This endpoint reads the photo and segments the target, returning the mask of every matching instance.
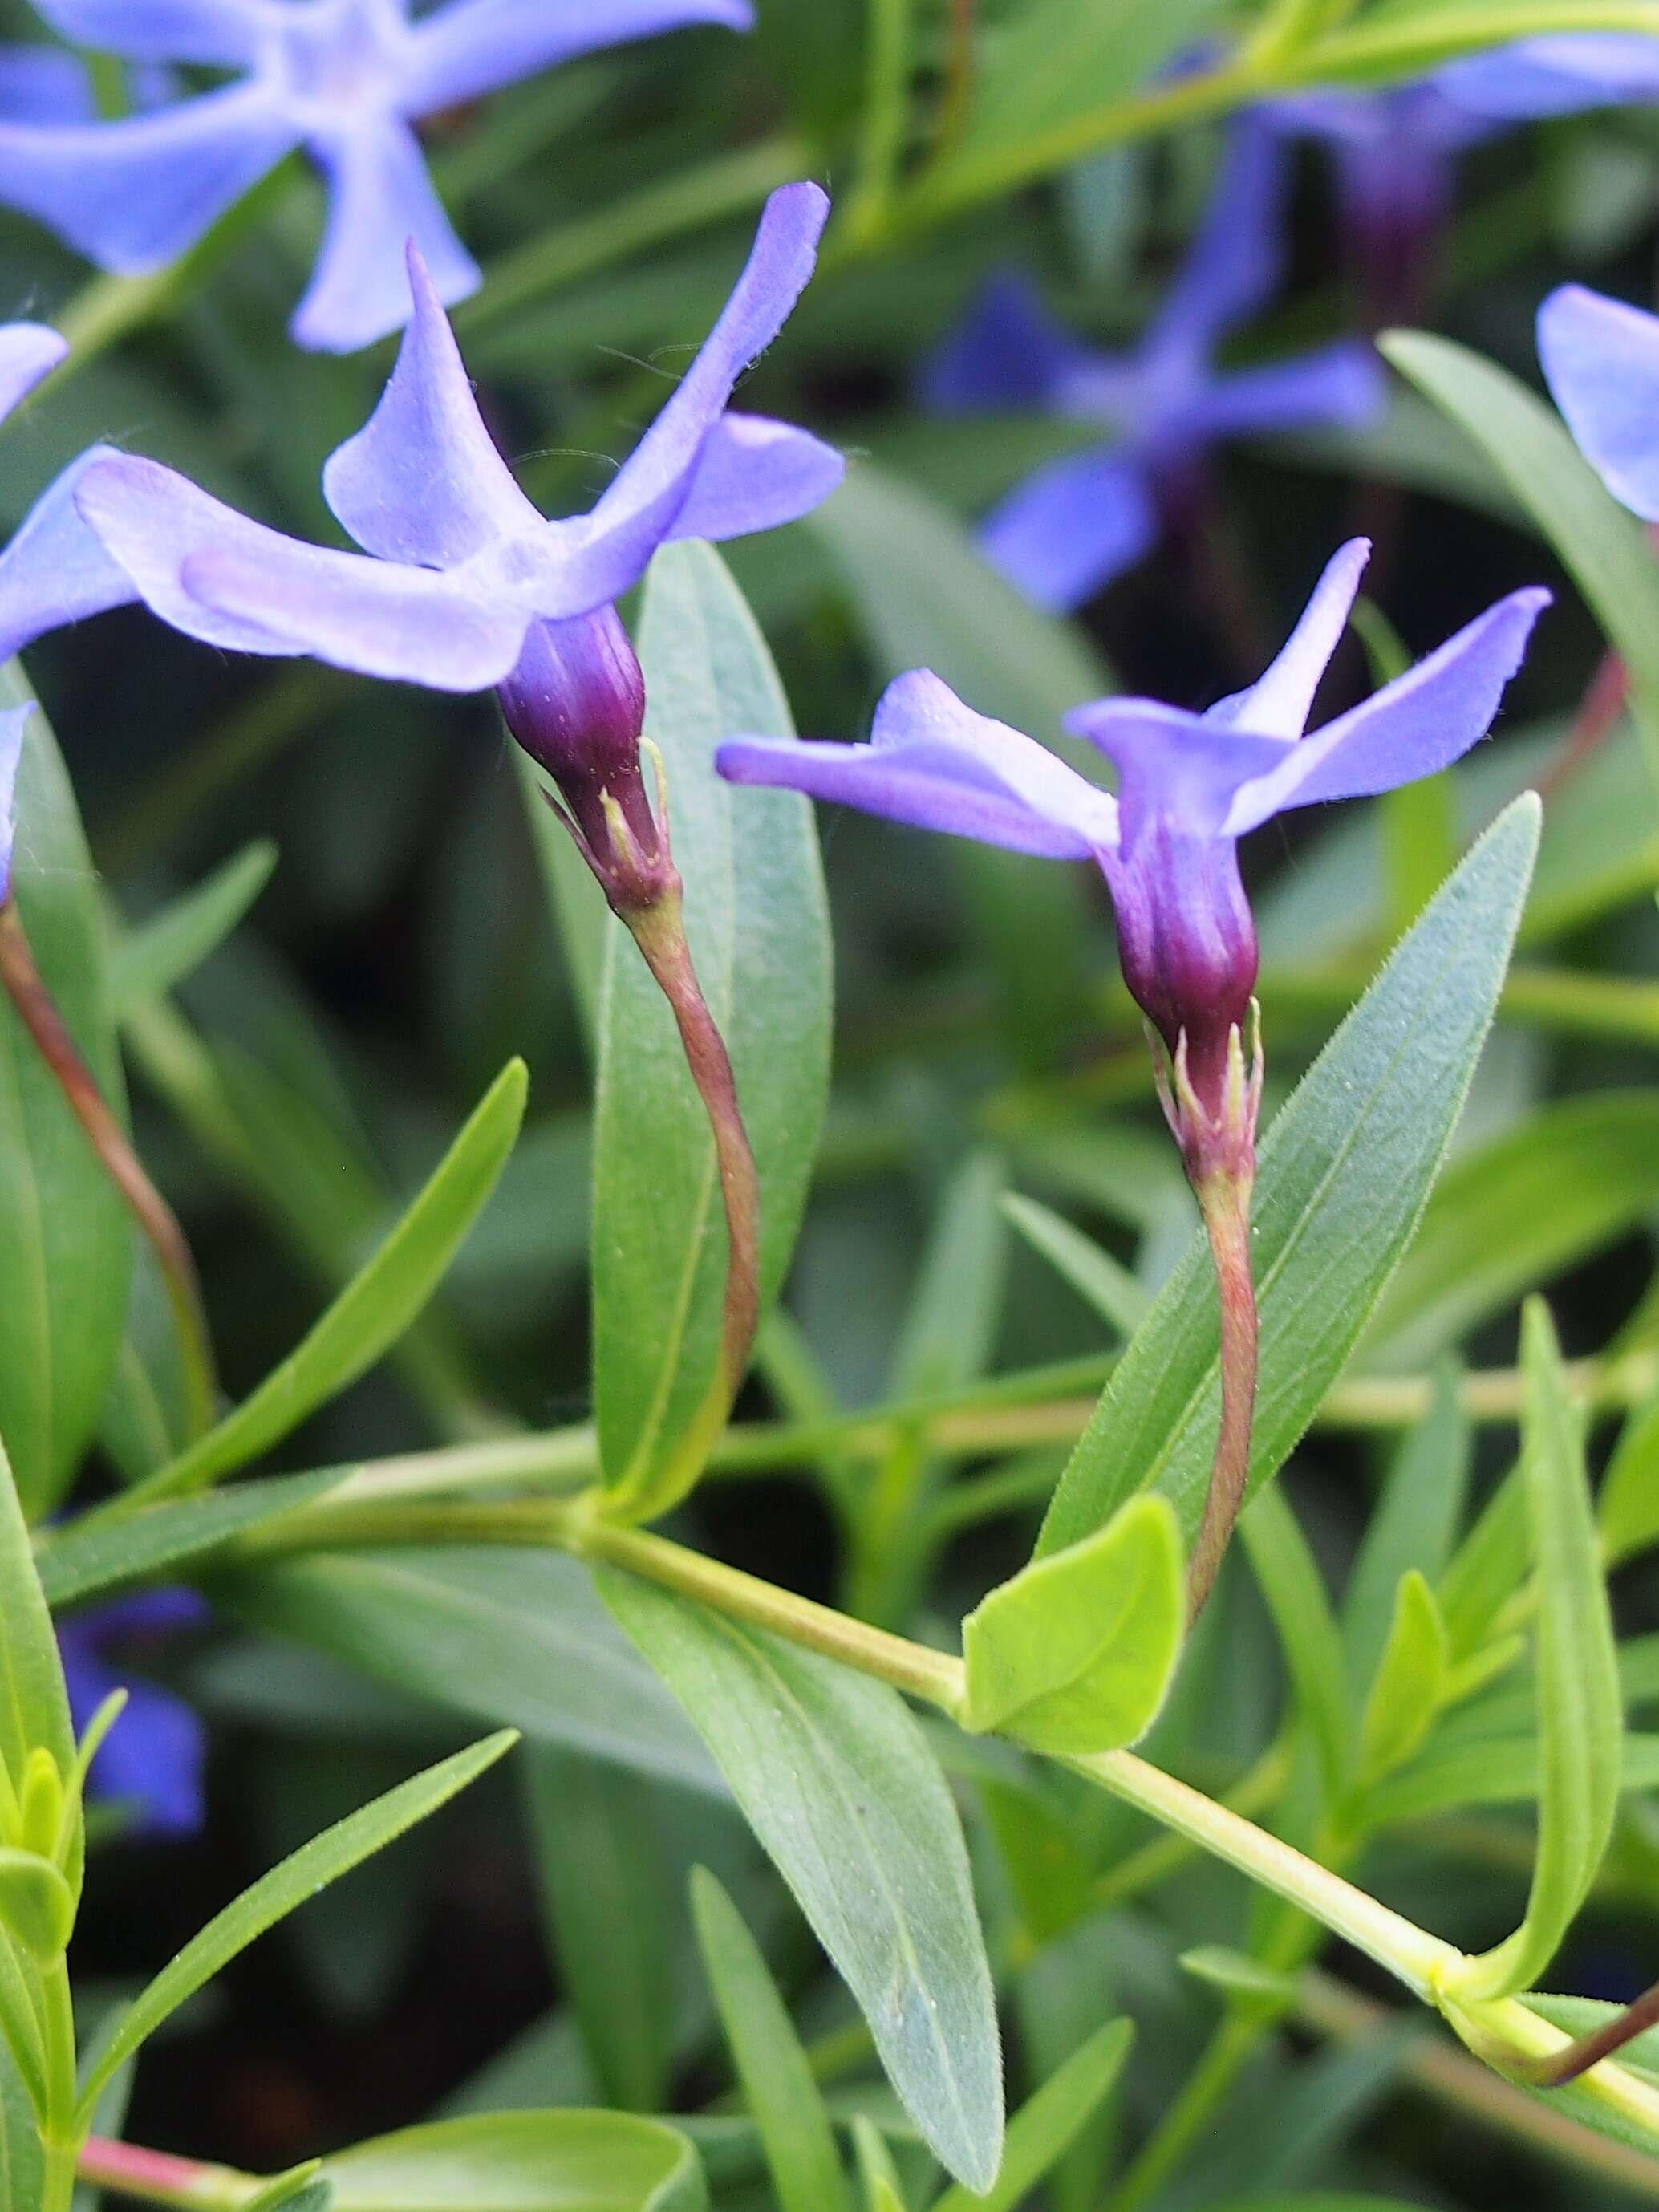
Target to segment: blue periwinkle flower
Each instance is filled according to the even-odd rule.
[[[127,1699],[119,1718],[97,1753],[88,1778],[93,1796],[133,1808],[135,1834],[153,1838],[186,1837],[202,1826],[205,1733],[192,1708],[169,1691],[132,1675],[116,1656],[125,1649],[204,1626],[209,1613],[199,1595],[181,1589],[162,1589],[111,1602],[59,1623],[58,1638],[73,1724],[79,1736],[114,1689],[125,1689]]]
[[[131,584],[82,520],[72,499],[82,470],[112,450],[95,447],[70,464],[40,498],[0,556],[0,663],[9,659],[51,629],[136,598]],[[61,336],[43,325],[23,322],[0,326],[0,422],[64,359],[68,349]]]
[[[452,0],[412,18],[407,0],[36,0],[40,13],[65,36],[142,63],[179,62],[238,72],[223,86],[146,114],[71,125],[0,121],[0,201],[31,213],[104,268],[136,274],[165,266],[197,241],[222,214],[296,148],[305,147],[325,173],[330,209],[319,263],[291,328],[297,343],[313,349],[350,352],[403,325],[411,309],[403,245],[417,240],[441,300],[452,303],[476,289],[480,274],[440,204],[411,125],[580,53],[697,21],[749,27],[750,0]]]
[[[1537,588],[1510,594],[1394,683],[1311,734],[1304,735],[1317,686],[1344,630],[1370,548],[1357,538],[1333,557],[1286,646],[1256,684],[1198,714],[1144,698],[1109,698],[1079,708],[1066,723],[1115,763],[1120,793],[1115,800],[1025,734],[975,714],[927,671],[901,677],[883,697],[867,747],[747,737],[720,749],[720,771],[734,782],[785,786],[903,822],[1029,853],[1098,862],[1114,894],[1125,981],[1188,1076],[1200,1108],[1220,1121],[1233,1032],[1243,1030],[1257,975],[1258,942],[1237,867],[1238,839],[1282,811],[1316,803],[1380,793],[1444,769],[1486,733],[1547,593]]]
[[[638,764],[644,683],[614,605],[671,538],[726,539],[779,526],[815,507],[842,479],[842,459],[804,430],[726,409],[738,377],[777,335],[810,276],[830,204],[815,185],[783,187],[768,202],[748,265],[706,343],[654,423],[589,514],[549,521],[525,497],[485,430],[452,331],[417,249],[410,252],[416,307],[394,374],[373,418],[328,461],[323,482],[330,507],[366,554],[313,548],[250,521],[154,462],[122,457],[101,461],[82,480],[80,509],[149,606],[179,629],[210,642],[272,655],[308,655],[351,671],[459,693],[495,688],[513,734],[556,781],[586,852],[614,896],[634,896],[611,866],[617,807],[633,853],[650,859],[658,842]]]
[[[1271,296],[1280,277],[1285,158],[1270,130],[1256,118],[1236,130],[1198,236],[1146,335],[1132,353],[1112,356],[1083,345],[1052,319],[1024,278],[996,278],[957,333],[938,352],[924,373],[924,397],[940,412],[1037,410],[1103,426],[1109,441],[1042,467],[997,506],[981,529],[981,545],[989,561],[1035,602],[1054,611],[1073,609],[1147,553],[1159,532],[1159,507],[1180,500],[1210,447],[1233,437],[1321,423],[1357,424],[1370,419],[1383,404],[1382,373],[1369,344],[1352,337],[1271,365],[1225,371],[1213,365],[1218,341]]]
[[[1550,295],[1538,313],[1538,349],[1550,391],[1581,450],[1620,501],[1646,520],[1659,522],[1659,317],[1577,285],[1566,285]]]
[[[1659,36],[1640,33],[1587,32],[1553,34],[1527,39],[1444,66],[1437,77],[1446,94],[1460,105],[1496,118],[1522,120],[1574,113],[1597,107],[1659,100]]]

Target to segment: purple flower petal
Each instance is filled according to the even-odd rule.
[[[1316,691],[1345,630],[1371,549],[1368,538],[1354,538],[1340,549],[1327,566],[1287,643],[1261,678],[1249,689],[1217,702],[1206,711],[1204,720],[1224,727],[1288,741],[1302,738]]]
[[[536,582],[538,611],[551,619],[573,617],[617,599],[637,580],[657,548],[672,535],[695,485],[706,443],[742,373],[775,339],[811,274],[830,203],[816,185],[799,184],[775,191],[768,201],[748,264],[714,330],[674,394],[589,516],[544,526]],[[767,493],[757,486],[755,513],[767,513]],[[723,495],[729,508],[732,495],[729,478]]]
[[[1154,822],[1164,822],[1190,841],[1220,837],[1238,790],[1285,759],[1286,747],[1279,738],[1224,727],[1200,715],[1149,699],[1124,697],[1097,702],[1066,715],[1066,729],[1096,744],[1118,768],[1124,846],[1132,849]]]
[[[407,112],[416,115],[468,101],[580,54],[693,24],[714,23],[744,32],[752,27],[753,13],[746,0],[453,0],[415,24],[402,86]]]
[[[198,1717],[180,1698],[154,1684],[131,1678],[125,1665],[112,1663],[107,1647],[131,1638],[161,1635],[204,1625],[210,1616],[198,1594],[179,1588],[145,1591],[60,1622],[58,1637],[71,1715],[77,1734],[82,1733],[112,1689],[125,1688],[128,1702],[93,1765],[89,1782],[97,1796],[131,1803],[138,1809],[137,1833],[155,1837],[191,1834],[201,1826],[205,1735]]]
[[[121,459],[107,447],[94,447],[67,466],[37,502],[0,556],[0,661],[7,659],[52,630],[131,600],[137,596],[130,578],[105,550],[76,507],[74,496],[84,470],[101,460]]]
[[[287,647],[351,672],[458,694],[488,690],[502,681],[518,663],[534,612],[497,593],[469,587],[441,573],[276,538],[275,546],[258,550],[245,544],[214,547],[185,559],[179,579],[190,596],[220,617],[264,627],[289,641]]]
[[[1437,772],[1457,759],[1488,732],[1505,688],[1522,662],[1532,627],[1552,595],[1534,587],[1511,593],[1373,697],[1284,752],[1270,771],[1240,792],[1225,823],[1226,835],[1238,836],[1285,809],[1377,793]]]
[[[1049,314],[1030,282],[1017,273],[1006,272],[992,278],[957,330],[938,349],[921,371],[921,386],[924,403],[942,414],[1058,407],[1067,387],[1097,368],[1099,356],[1077,341]]]
[[[36,11],[71,42],[138,59],[173,60],[232,68],[250,65],[259,57],[262,40],[280,22],[289,0],[34,0]]]
[[[1258,368],[1233,372],[1215,379],[1190,413],[1188,435],[1210,441],[1292,429],[1315,424],[1360,425],[1374,420],[1386,404],[1387,386],[1382,364],[1373,348],[1363,339],[1344,339],[1303,356]]]
[[[1195,357],[1206,355],[1220,335],[1265,303],[1280,282],[1283,262],[1281,231],[1287,172],[1284,147],[1260,117],[1249,116],[1234,126],[1194,241],[1166,294],[1146,342],[1147,354],[1184,353]]]
[[[728,410],[715,422],[704,440],[689,494],[669,534],[672,539],[702,538],[717,542],[780,526],[813,511],[841,484],[846,471],[845,457],[806,431],[781,422]]]
[[[1580,449],[1619,500],[1646,520],[1659,520],[1659,318],[1577,285],[1567,285],[1550,294],[1538,313],[1538,350],[1551,392]]]
[[[21,322],[0,326],[0,421],[3,421],[70,351],[68,343],[57,332],[41,325]]]
[[[1577,112],[1591,107],[1639,102],[1659,97],[1659,40],[1650,34],[1610,33],[1560,33],[1535,38],[1451,64],[1438,72],[1438,81],[1456,101],[1495,118],[1520,120]]]
[[[305,647],[250,620],[234,618],[192,596],[181,578],[185,561],[210,548],[240,550],[254,563],[269,562],[272,579],[281,579],[293,541],[237,514],[171,471],[149,460],[118,455],[90,462],[75,487],[75,503],[83,519],[151,609],[185,634],[228,649],[277,656],[299,654]]]
[[[842,745],[760,738],[736,739],[720,747],[719,773],[732,782],[786,787],[915,826],[940,830],[1028,854],[1064,859],[1091,859],[1116,842],[1116,804],[1031,738],[1006,726],[974,714],[930,672],[917,671],[896,679],[881,699],[868,745]]]
[[[283,106],[266,87],[256,81],[233,85],[150,114],[75,127],[0,123],[0,202],[33,215],[89,258],[116,271],[137,275],[163,266],[193,245],[226,210],[300,143],[300,134]]]
[[[21,757],[24,728],[33,709],[30,704],[0,713],[0,904],[10,896],[15,828],[15,785]]]
[[[0,46],[0,118],[64,125],[94,120],[97,111],[89,74],[80,58],[50,46]]]
[[[361,546],[382,559],[441,568],[459,565],[498,538],[540,528],[543,518],[520,489],[483,423],[458,346],[417,247],[410,246],[408,268],[415,307],[392,376],[368,424],[335,452],[324,470],[324,489],[332,513]]]
[[[1070,611],[1141,558],[1157,535],[1157,517],[1143,470],[1133,459],[1116,450],[1099,449],[1056,460],[1040,469],[1005,498],[981,527],[980,545],[988,562],[1036,604],[1053,612]]]
[[[449,304],[476,290],[482,273],[457,236],[435,193],[421,147],[408,125],[394,117],[370,115],[353,127],[315,137],[310,146],[330,185],[328,217],[317,265],[290,327],[295,341],[308,349],[346,353],[365,347],[406,324],[412,309],[405,241],[419,246],[438,298]]]

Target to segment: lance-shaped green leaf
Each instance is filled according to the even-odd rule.
[[[57,1642],[36,1567],[32,1544],[3,1446],[0,1443],[0,1766],[19,1787],[32,1749],[46,1750],[61,1775],[70,1772],[76,1758],[73,1730]]]
[[[781,2212],[852,2212],[852,2200],[824,2106],[805,2051],[758,1947],[723,1887],[701,1867],[691,1876],[691,1905],[698,1944],[746,2104],[758,2128]]]
[[[1536,1855],[1526,1916],[1519,1929],[1460,1977],[1455,1995],[1494,1998],[1531,1985],[1546,1968],[1594,1881],[1612,1830],[1621,1778],[1623,1707],[1613,1634],[1585,1468],[1583,1420],[1571,1399],[1547,1309],[1535,1298],[1525,1309],[1522,1349],[1525,1384],[1522,1468],[1538,1589],[1535,1668],[1541,1772]]]
[[[168,2017],[252,1942],[328,1884],[339,1879],[455,1796],[517,1742],[516,1733],[506,1729],[422,1772],[317,1836],[248,1888],[204,1927],[146,1987],[123,2013],[82,2083],[81,2108],[83,2118],[90,2114],[105,2085]]]
[[[1540,808],[1528,795],[1505,811],[1449,878],[1278,1115],[1263,1142],[1253,1212],[1255,1261],[1261,1328],[1261,1364],[1251,1453],[1251,1487],[1257,1488],[1284,1463],[1340,1370],[1414,1230],[1449,1144],[1495,1007],[1535,855]],[[1097,1529],[1130,1494],[1149,1486],[1170,1498],[1188,1534],[1196,1528],[1209,1476],[1219,1408],[1215,1287],[1207,1248],[1196,1237],[1121,1360],[1063,1477],[1038,1541],[1040,1555],[1060,1549]]]
[[[133,1239],[126,1208],[7,998],[0,994],[0,1426],[27,1516],[36,1520],[61,1499],[97,1424],[122,1340]],[[82,1056],[114,1112],[125,1114],[125,1093],[108,988],[103,908],[70,782],[45,718],[37,708],[26,726],[16,793],[15,898],[37,965]],[[33,696],[15,662],[0,674],[0,709]]]
[[[606,1568],[595,1576],[602,1595],[629,1635],[672,1690],[720,1766],[740,1807],[866,2015],[884,2067],[934,2153],[952,2173],[981,2193],[995,2180],[1002,2148],[1003,2097],[994,1994],[957,1814],[937,1762],[901,1698],[884,1685]]]
[[[686,930],[701,987],[727,1047],[760,1182],[762,1308],[775,1297],[795,1243],[821,1127],[829,1075],[830,938],[815,833],[808,802],[790,792],[734,788],[714,774],[714,754],[723,739],[744,732],[787,732],[787,706],[753,617],[717,556],[704,544],[665,547],[647,578],[638,645],[648,693],[647,732],[665,757],[674,860],[684,882]],[[672,1501],[654,1487],[707,1395],[715,1371],[726,1265],[726,1234],[712,1136],[669,1006],[620,924],[609,932],[599,1009],[592,1225],[595,1407],[606,1480],[653,1513]]]
[[[246,1401],[197,1444],[127,1495],[131,1503],[199,1490],[262,1454],[367,1370],[402,1335],[429,1299],[494,1187],[518,1137],[528,1082],[523,1063],[514,1060],[503,1070],[416,1200],[380,1248],[344,1289],[296,1349]]]
[[[1659,579],[1643,526],[1607,489],[1553,410],[1505,370],[1449,340],[1416,331],[1391,332],[1380,343],[1387,357],[1480,447],[1567,568],[1627,666],[1651,764],[1659,773]]]
[[[1400,1582],[1390,1631],[1362,1713],[1359,1765],[1362,1781],[1373,1780],[1404,1764],[1423,1744],[1446,1692],[1449,1661],[1449,1641],[1444,1620],[1431,1588],[1419,1571],[1412,1568]]]
[[[210,1496],[125,1511],[93,1511],[47,1533],[40,1543],[35,1563],[48,1601],[54,1610],[84,1602],[91,1597],[203,1559],[236,1537],[313,1502],[350,1478],[354,1469],[343,1468],[237,1484]]]
[[[1288,1498],[1277,1488],[1261,1493],[1240,1523],[1240,1534],[1279,1638],[1299,1717],[1307,1729],[1319,1763],[1327,1803],[1334,1803],[1349,1771],[1352,1723],[1341,1641],[1316,1559]]]
[[[1131,1744],[1150,1727],[1164,1701],[1182,1649],[1185,1623],[1184,1557],[1176,1516],[1167,1500],[1150,1495],[1130,1500],[1097,1534],[1036,1562],[988,1595],[963,1624],[968,1693],[964,1723],[974,1730],[1000,1730],[1054,1756],[1084,1755]]]
[[[1444,1361],[1435,1371],[1433,1401],[1428,1413],[1403,1438],[1394,1454],[1378,1503],[1370,1520],[1344,1592],[1340,1617],[1350,1683],[1362,1692],[1374,1676],[1389,1634],[1401,1579],[1413,1569],[1437,1580],[1447,1566],[1464,1510],[1471,1470],[1471,1430],[1459,1396],[1457,1370]]]
[[[0,1847],[0,1926],[9,1931],[39,1965],[47,1966],[61,1959],[68,1945],[75,1920],[75,1896],[56,1865],[32,1850]]]
[[[1130,2021],[1118,2019],[1102,2027],[1077,2049],[1009,2120],[1003,2166],[990,2191],[975,2195],[957,2184],[949,2188],[934,2203],[931,2212],[1014,2212],[1066,2151],[1115,2082],[1127,2055],[1133,2032]]]
[[[163,997],[197,969],[239,926],[269,880],[277,860],[276,847],[264,839],[248,845],[201,883],[140,926],[118,931],[110,957],[111,989],[118,1016],[144,1000]]]
[[[1146,1290],[1127,1268],[1082,1231],[1046,1206],[1020,1194],[1010,1194],[1003,1199],[1003,1212],[1026,1239],[1052,1265],[1116,1336],[1127,1338],[1144,1318],[1151,1300]]]
[[[333,2212],[704,2212],[708,2200],[701,2164],[688,2138],[659,2120],[611,2112],[560,2110],[481,2114],[420,2126],[354,2147],[325,2160],[322,2172],[333,2191]]]
[[[1652,1401],[1630,1416],[1621,1432],[1601,1487],[1597,1520],[1609,1564],[1618,1564],[1659,1541],[1659,1401]]]

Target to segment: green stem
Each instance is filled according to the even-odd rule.
[[[857,181],[843,218],[852,242],[862,244],[878,237],[892,198],[906,131],[912,27],[912,0],[867,0],[868,52],[861,144]]]
[[[490,265],[481,289],[457,308],[452,319],[463,335],[495,322],[563,284],[756,206],[775,187],[811,172],[815,163],[809,149],[792,136],[781,135],[711,161],[696,169],[643,188],[520,248]]]
[[[44,2173],[41,2212],[70,2212],[76,2178],[76,2160],[81,2141],[78,2125],[75,2021],[67,1961],[61,1956],[40,1976],[45,2003],[45,2040],[46,2105],[40,2128]]]

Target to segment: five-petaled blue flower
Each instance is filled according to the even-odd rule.
[[[1352,337],[1269,366],[1218,371],[1212,359],[1221,336],[1259,307],[1276,289],[1281,270],[1280,222],[1285,179],[1284,151],[1266,125],[1255,118],[1235,131],[1198,235],[1150,328],[1133,353],[1111,356],[1085,346],[1052,320],[1024,279],[996,278],[963,325],[924,372],[924,396],[935,409],[956,413],[1035,408],[1108,428],[1110,441],[1043,466],[1000,502],[982,526],[981,544],[991,563],[1036,603],[1055,611],[1073,609],[1145,555],[1158,536],[1159,507],[1181,500],[1209,447],[1231,437],[1320,422],[1349,424],[1368,421],[1383,404],[1382,372],[1370,345]]]
[[[140,62],[174,61],[239,72],[222,86],[148,114],[75,125],[0,121],[0,201],[31,213],[104,268],[139,274],[169,264],[295,148],[306,147],[326,178],[330,209],[319,263],[291,328],[297,343],[313,349],[350,352],[403,325],[410,310],[404,241],[417,240],[441,299],[451,303],[475,289],[480,273],[438,202],[412,123],[465,103],[574,55],[696,21],[749,27],[750,0],[451,0],[411,19],[407,0],[35,0],[40,13],[66,36]]]
[[[84,468],[113,450],[95,447],[70,464],[40,497],[0,556],[0,664],[57,627],[133,599],[137,595],[130,581],[82,521],[73,502],[74,489]],[[0,422],[4,420],[67,354],[67,344],[58,333],[40,325],[18,323],[0,326]],[[0,714],[0,903],[9,896],[13,836],[12,802],[24,723],[31,709],[25,706]]]
[[[1659,317],[1578,285],[1561,286],[1545,301],[1538,316],[1538,349],[1548,386],[1578,446],[1617,499],[1650,522],[1659,522]]]
[[[155,1683],[136,1679],[111,1656],[125,1648],[202,1626],[208,1618],[206,1607],[197,1594],[179,1588],[141,1593],[68,1618],[58,1625],[58,1638],[72,1719],[77,1735],[82,1733],[112,1691],[122,1687],[128,1693],[121,1716],[96,1754],[88,1779],[94,1796],[131,1809],[133,1834],[156,1838],[190,1836],[202,1825],[205,1735],[200,1718],[181,1698]]]
[[[1444,65],[1436,79],[1448,96],[1463,106],[1499,119],[1518,121],[1659,99],[1659,36],[1641,33],[1590,32],[1552,34],[1523,40]]]
[[[1443,769],[1486,734],[1548,592],[1523,589],[1500,601],[1400,678],[1310,735],[1304,735],[1316,689],[1345,628],[1370,548],[1357,538],[1334,556],[1285,647],[1256,684],[1197,714],[1144,698],[1110,698],[1079,708],[1066,723],[1116,764],[1121,793],[1115,800],[1028,736],[975,714],[928,671],[900,677],[880,702],[868,746],[749,738],[721,747],[719,769],[733,782],[784,786],[907,823],[1037,854],[1098,862],[1112,889],[1125,981],[1174,1056],[1182,1055],[1198,1101],[1219,1119],[1231,1031],[1244,1025],[1258,969],[1257,938],[1237,867],[1237,840],[1282,811],[1382,792]]]
[[[81,481],[79,507],[149,606],[179,629],[210,642],[275,655],[307,654],[351,671],[459,693],[495,688],[513,734],[554,778],[597,866],[611,856],[617,806],[638,849],[653,854],[657,835],[639,769],[643,678],[613,603],[640,578],[659,544],[678,538],[726,539],[775,526],[807,513],[840,483],[842,459],[805,430],[726,408],[738,377],[776,336],[810,276],[830,204],[815,185],[796,184],[772,194],[746,268],[708,339],[659,416],[589,514],[548,521],[521,493],[483,426],[453,334],[416,249],[409,255],[416,305],[392,380],[369,423],[331,457],[323,479],[332,512],[369,556],[307,545],[245,519],[164,467],[137,459],[102,459]]]

